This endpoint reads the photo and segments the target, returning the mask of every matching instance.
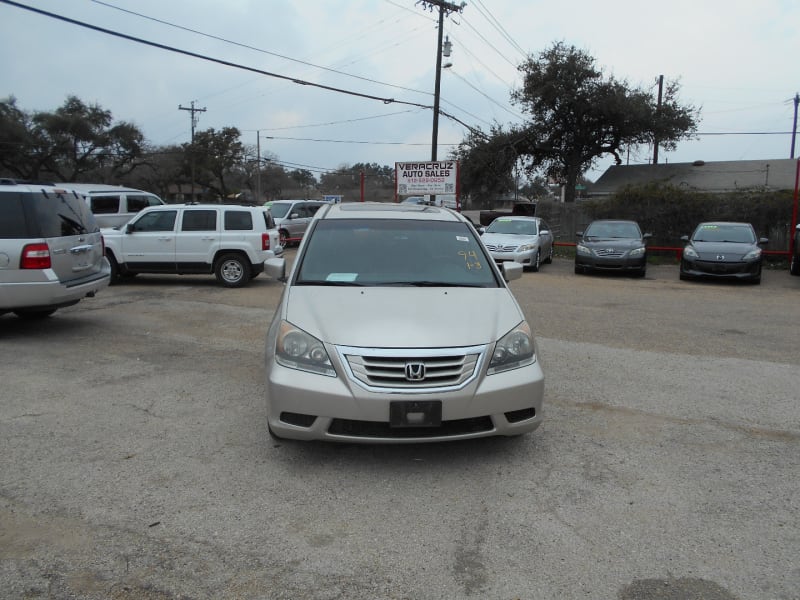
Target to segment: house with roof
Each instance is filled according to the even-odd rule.
[[[726,161],[695,161],[691,163],[668,163],[651,165],[616,165],[609,167],[590,189],[588,195],[594,198],[607,196],[627,186],[660,183],[703,192],[719,193],[740,190],[795,190],[798,160],[794,159],[771,159],[767,160]]]

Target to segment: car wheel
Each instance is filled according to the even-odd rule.
[[[550,265],[553,261],[554,255],[554,245],[551,245],[550,250],[548,256],[545,260],[544,262]]]
[[[54,313],[58,309],[46,309],[42,310],[34,309],[20,309],[13,311],[17,316],[24,319],[42,319],[48,317]]]
[[[798,259],[798,255],[796,253],[792,255],[790,266],[790,274],[796,276],[800,275],[800,259]]]
[[[533,272],[538,272],[539,270],[541,257],[540,256],[540,252],[541,251],[537,250],[534,260],[529,269]]]
[[[116,260],[111,252],[107,252],[106,257],[109,262],[110,266],[110,280],[109,285],[114,285],[119,283],[120,277],[120,271],[119,266]]]
[[[244,285],[251,279],[250,272],[251,271],[248,259],[242,255],[238,254],[225,254],[218,259],[215,265],[215,276],[220,283],[227,287],[240,287]]]
[[[279,241],[280,245],[284,248],[288,248],[288,240],[289,236],[288,233],[289,232],[284,229],[280,229],[282,230],[279,230]]]
[[[680,271],[679,274],[679,279],[683,281],[686,281],[690,279],[688,275],[687,275],[682,271]]]
[[[577,274],[582,274],[583,272],[582,268],[576,264],[574,267],[574,273]]]

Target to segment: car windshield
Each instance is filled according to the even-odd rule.
[[[499,287],[499,283],[480,242],[466,223],[454,222],[387,219],[336,219],[319,221],[310,235],[298,269],[295,285],[462,287]]]
[[[752,228],[748,225],[729,225],[703,224],[698,227],[691,239],[695,242],[716,242],[755,243],[755,236]]]
[[[529,236],[537,234],[537,229],[536,222],[532,220],[510,219],[501,217],[494,220],[486,229],[486,233],[508,234],[517,235],[525,235]]]
[[[284,218],[287,214],[289,210],[292,205],[291,203],[278,203],[276,202],[271,205],[270,210],[273,218]]]
[[[637,239],[641,238],[641,232],[639,228],[635,223],[615,222],[593,222],[584,233],[584,237],[602,238],[611,239]]]

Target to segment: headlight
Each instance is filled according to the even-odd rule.
[[[642,247],[631,250],[629,254],[630,257],[637,257],[642,256],[645,252],[645,247]]]
[[[492,374],[517,368],[530,364],[536,360],[534,342],[528,322],[524,321],[500,339],[496,344],[487,373]]]
[[[746,261],[758,259],[761,255],[762,254],[762,250],[760,248],[756,248],[743,256],[742,259]]]
[[[522,245],[517,248],[517,252],[524,252],[533,250],[537,247],[536,246],[535,244],[524,244],[526,245]]]
[[[592,252],[589,248],[583,245],[577,243],[576,248],[576,252],[581,255],[586,256],[591,256]]]
[[[286,321],[282,321],[276,344],[275,358],[277,363],[286,367],[335,377],[336,375],[328,355],[321,341]]]
[[[697,253],[692,247],[688,246],[684,248],[683,255],[684,257],[693,258],[698,258],[698,254]]]

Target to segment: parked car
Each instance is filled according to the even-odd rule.
[[[141,273],[214,274],[219,282],[226,287],[239,287],[246,284],[264,270],[267,261],[282,253],[278,235],[268,210],[260,206],[201,204],[175,204],[146,208],[121,229],[103,229],[107,255],[112,271],[112,280]],[[268,269],[268,274],[275,276],[275,269]]]
[[[638,277],[645,277],[647,262],[646,240],[653,236],[649,233],[642,234],[640,227],[635,221],[617,220],[597,220],[590,223],[584,231],[577,232],[578,241],[576,245],[575,266],[575,274],[597,271],[610,271],[628,273]]]
[[[554,251],[554,240],[552,232],[548,226],[541,218],[520,216],[497,217],[488,227],[482,230],[482,239],[496,263],[501,263],[509,261],[518,263],[534,272],[538,271],[541,263],[552,263]]]
[[[71,191],[51,186],[21,184],[8,180],[0,185],[0,315],[11,311],[23,318],[42,318],[53,314],[57,309],[75,304],[86,297],[92,297],[110,283],[110,266],[103,254],[103,240],[93,216],[81,199]]]
[[[103,184],[83,183],[63,183],[58,186],[73,190],[84,199],[95,218],[99,227],[103,228],[120,226],[125,224],[141,210],[150,206],[158,206],[164,204],[163,200],[156,195],[145,191],[117,186]]]
[[[796,276],[800,275],[800,223],[796,227],[794,234],[794,249],[790,261],[790,274]]]
[[[305,200],[277,200],[272,202],[269,209],[274,219],[279,232],[281,246],[286,247],[291,244],[299,244],[308,226],[319,208],[329,203],[321,201]]]
[[[691,237],[685,235],[681,239],[688,243],[683,251],[680,266],[680,280],[700,278],[721,278],[747,280],[753,283],[760,283],[762,267],[762,251],[759,246],[768,243],[768,238],[758,238],[752,225],[748,223],[726,222],[706,222],[698,225]]]
[[[531,431],[541,424],[544,380],[532,331],[505,281],[521,277],[521,264],[509,262],[496,266],[475,231],[459,213],[438,207],[380,203],[352,203],[327,206],[319,211],[298,250],[289,279],[267,334],[265,358],[268,428],[275,437],[311,440],[382,443],[439,441],[500,435],[511,436]]]

